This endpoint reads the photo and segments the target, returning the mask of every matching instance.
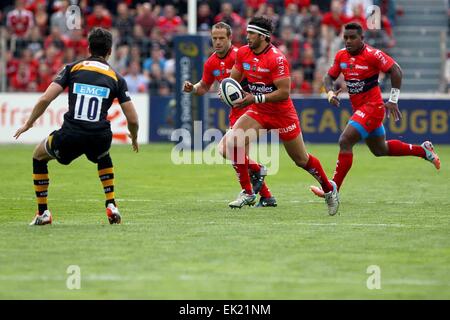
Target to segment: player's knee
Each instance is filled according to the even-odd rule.
[[[339,146],[341,150],[350,151],[352,150],[352,146],[353,146],[349,139],[345,136],[341,136],[339,139]]]
[[[375,150],[371,150],[374,156],[379,157],[386,156],[388,153],[387,148],[386,150],[382,149],[373,149]]]

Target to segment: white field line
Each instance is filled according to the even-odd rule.
[[[268,283],[286,283],[309,284],[328,283],[333,284],[356,285],[360,284],[366,286],[365,281],[334,278],[294,278],[290,277],[266,278],[262,279],[257,277],[246,276],[237,278],[233,275],[228,276],[196,276],[183,274],[177,277],[179,281],[209,281],[213,280],[217,281],[253,282],[261,284]],[[94,281],[109,282],[166,281],[166,277],[152,276],[148,275],[144,276],[124,276],[116,274],[92,274],[90,275],[81,275],[81,281],[96,282]],[[397,286],[395,285],[425,286],[441,286],[450,287],[450,283],[440,282],[436,280],[404,278],[402,279],[386,279],[381,282],[385,289],[387,285]],[[60,276],[30,275],[15,275],[9,276],[1,275],[0,281],[5,282],[21,282],[44,281],[66,281],[67,277]]]

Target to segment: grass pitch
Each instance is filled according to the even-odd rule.
[[[133,154],[130,146],[113,146],[111,153],[115,165],[116,195],[123,218],[123,225],[109,225],[104,212],[104,197],[95,166],[82,157],[66,167],[50,161],[49,205],[55,219],[52,226],[28,227],[36,208],[31,178],[31,156],[33,147],[24,145],[2,145],[0,149],[0,162],[2,186],[0,193],[0,298],[27,299],[408,299],[450,299],[450,293],[450,218],[450,146],[436,146],[442,161],[442,169],[438,173],[430,163],[416,158],[374,158],[363,144],[356,147],[353,167],[342,188],[340,216],[327,216],[325,204],[309,192],[308,186],[315,183],[312,177],[292,164],[283,149],[279,174],[266,179],[278,202],[278,208],[230,210],[227,205],[240,192],[233,169],[226,165],[173,165],[170,160],[171,145],[143,145],[139,154]],[[331,177],[338,150],[337,145],[308,145],[308,150],[319,158]],[[69,290],[66,286],[69,265],[78,265],[81,271],[81,290]],[[366,269],[374,264],[381,269],[381,289],[368,290],[366,283],[370,275]]]

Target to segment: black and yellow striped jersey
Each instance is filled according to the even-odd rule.
[[[69,110],[64,116],[63,128],[80,132],[89,131],[87,132],[97,131],[110,130],[110,124],[107,118],[108,110],[116,97],[120,104],[130,100],[126,82],[123,77],[110,66],[104,59],[96,57],[89,57],[89,58],[66,65],[55,78],[54,82],[60,85],[64,88],[68,87],[68,98]]]

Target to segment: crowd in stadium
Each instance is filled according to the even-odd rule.
[[[140,1],[128,0],[102,1],[82,0],[78,1],[19,0],[0,2],[0,19],[8,49],[6,55],[7,91],[44,91],[63,65],[88,56],[86,34],[96,25],[113,30],[115,43],[113,54],[109,63],[126,78],[130,92],[146,92],[159,95],[170,95],[174,92],[175,76],[173,45],[174,35],[187,33],[187,0],[163,0]],[[322,79],[336,51],[342,47],[341,33],[343,24],[356,21],[364,27],[366,43],[387,51],[396,44],[392,29],[399,11],[393,0],[223,0],[219,1],[197,1],[198,14],[197,21],[198,33],[209,35],[212,24],[222,21],[231,25],[233,29],[233,43],[238,46],[246,44],[246,22],[255,15],[270,16],[276,29],[271,41],[285,53],[292,67],[292,93],[312,94],[322,92]],[[373,30],[367,27],[366,17],[367,9],[373,3],[381,8],[381,29]],[[81,28],[69,29],[66,23],[66,11],[73,4],[80,6]]]

